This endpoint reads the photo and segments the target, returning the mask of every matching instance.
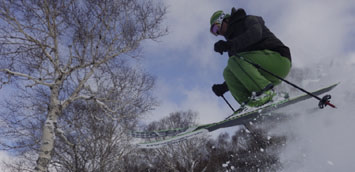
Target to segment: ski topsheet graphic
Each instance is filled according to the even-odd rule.
[[[271,116],[270,112],[305,100],[311,98],[311,95],[305,94],[299,96],[278,101],[274,101],[263,106],[258,108],[242,112],[238,114],[234,114],[226,119],[219,122],[183,128],[163,130],[157,131],[137,132],[135,131],[131,133],[132,136],[138,138],[150,139],[151,138],[165,138],[158,141],[147,142],[137,144],[142,148],[158,148],[162,146],[175,143],[192,138],[196,137],[215,130],[228,127],[245,124],[259,117],[267,114]],[[313,94],[318,96],[331,90],[340,83],[337,83],[321,89],[311,92]]]

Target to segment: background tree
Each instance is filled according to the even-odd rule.
[[[58,125],[62,129],[68,139],[67,141],[62,139],[57,141],[54,151],[53,160],[57,171],[104,171],[108,172],[112,171],[124,171],[124,157],[135,151],[135,147],[131,146],[129,137],[127,137],[127,133],[135,127],[138,120],[137,117],[151,108],[154,102],[150,97],[145,90],[149,90],[153,83],[151,77],[141,74],[133,69],[122,67],[114,68],[119,77],[115,79],[118,83],[114,84],[129,85],[133,85],[129,87],[112,86],[110,87],[98,87],[100,93],[105,97],[111,97],[116,99],[117,103],[121,102],[121,108],[117,109],[116,113],[120,114],[119,119],[115,118],[114,114],[110,115],[106,112],[97,104],[93,101],[78,101],[68,107]],[[102,76],[95,81],[95,83],[101,83]]]
[[[16,89],[16,97],[5,102],[7,108],[1,116],[1,122],[6,128],[1,131],[2,141],[2,146],[11,149],[15,149],[22,153],[33,151],[38,152],[35,171],[47,171],[52,159],[57,138],[62,138],[70,147],[76,144],[71,143],[64,130],[65,120],[71,109],[75,111],[74,105],[80,104],[95,107],[113,119],[121,122],[136,117],[137,113],[147,110],[152,106],[149,95],[143,93],[149,90],[150,86],[140,85],[132,85],[140,91],[130,93],[127,88],[132,87],[131,77],[121,78],[119,69],[127,57],[135,57],[139,55],[139,46],[142,41],[148,39],[156,39],[164,35],[167,31],[161,28],[161,23],[166,12],[164,5],[150,1],[130,0],[105,0],[99,1],[93,0],[81,1],[69,0],[47,1],[20,1],[2,0],[0,6],[0,86],[10,85]]]
[[[248,126],[248,129],[244,127],[237,130],[233,136],[229,136],[229,134],[225,133],[220,134],[217,139],[210,139],[206,146],[207,152],[207,159],[206,168],[213,171],[277,171],[283,168],[279,160],[279,155],[286,141],[286,137],[282,136],[269,136],[269,130],[273,128],[277,122],[268,119],[260,123]]]
[[[248,129],[244,127],[240,127],[232,137],[226,133],[222,133],[215,138],[207,136],[195,138],[174,144],[165,146],[157,149],[148,149],[138,150],[126,156],[127,160],[125,170],[130,171],[186,171],[190,172],[195,171],[276,171],[282,169],[279,159],[279,154],[283,147],[286,141],[286,137],[270,135],[269,132],[283,118],[274,119],[267,115],[265,119],[259,119],[253,122],[261,121],[258,123],[249,123],[253,125],[248,125]],[[167,127],[182,128],[196,125],[196,113],[189,111],[185,112],[180,112],[172,113],[167,117],[159,121],[153,122],[147,126],[147,131],[152,130],[166,129]]]
[[[132,155],[130,158],[135,160],[133,164],[131,163],[128,169],[132,170],[141,171],[145,170],[146,171],[152,170],[155,171],[174,171],[178,172],[183,171],[193,172],[194,171],[202,171],[199,169],[204,169],[203,163],[205,155],[204,146],[207,141],[208,137],[207,135],[199,137],[180,142],[176,144],[168,145],[161,148],[156,149],[152,149],[140,150],[136,155]],[[167,127],[178,128],[182,128],[196,125],[197,114],[191,111],[182,111],[178,112],[172,113],[168,116],[156,122],[153,122],[147,126],[145,130],[155,130],[166,129]]]

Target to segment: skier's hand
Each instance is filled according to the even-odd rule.
[[[223,94],[229,90],[226,83],[225,82],[222,84],[214,84],[212,87],[213,92],[219,97],[224,95]]]
[[[222,40],[220,40],[214,44],[214,51],[217,52],[219,52],[222,56],[223,52],[227,52],[231,47],[231,45],[232,47],[231,42],[226,41]]]

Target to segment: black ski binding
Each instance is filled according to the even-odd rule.
[[[329,100],[331,99],[331,95],[325,95],[320,101],[318,105],[320,109],[322,109],[326,106],[327,106],[330,101]]]

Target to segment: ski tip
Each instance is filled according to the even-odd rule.
[[[196,137],[206,134],[209,132],[207,129],[201,129],[187,133],[182,134],[168,139],[154,142],[146,143],[140,143],[136,146],[141,149],[154,149],[163,147],[163,146],[175,144],[180,142],[183,141]]]

